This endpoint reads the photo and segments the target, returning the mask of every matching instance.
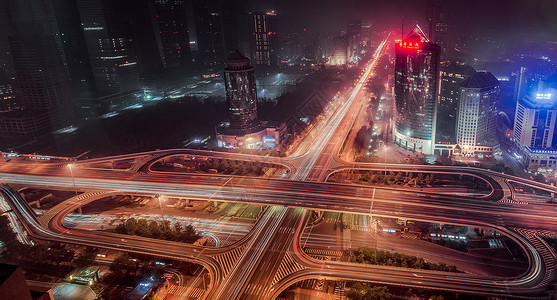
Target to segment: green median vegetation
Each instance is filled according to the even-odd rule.
[[[390,171],[387,175],[377,172],[369,171],[359,176],[358,180],[360,183],[379,184],[393,185],[412,186],[422,187],[423,186],[431,186],[434,182],[434,175],[432,174],[425,175],[421,173],[415,175],[411,172],[407,173],[403,172],[396,172]]]
[[[366,264],[372,264],[396,267],[410,268],[460,273],[460,271],[453,265],[447,265],[443,263],[436,264],[428,262],[421,258],[399,253],[393,253],[381,250],[376,250],[370,247],[364,246],[359,247],[350,254],[350,262]]]
[[[113,229],[107,229],[106,231],[129,235],[133,235],[150,238],[187,243],[194,243],[200,236],[191,225],[182,226],[178,221],[172,226],[168,220],[160,221],[156,221],[154,220],[150,221],[143,219],[130,218],[118,225]]]
[[[357,282],[353,284],[346,294],[347,297],[352,300],[387,300],[391,299],[391,295],[388,288],[385,286],[371,286]]]

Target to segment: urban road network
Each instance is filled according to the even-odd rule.
[[[486,295],[524,297],[543,297],[554,291],[554,273],[556,254],[539,235],[543,232],[557,232],[557,208],[534,203],[525,205],[515,202],[512,182],[555,193],[555,187],[516,177],[477,168],[418,165],[351,163],[339,160],[338,153],[356,117],[358,108],[365,99],[361,95],[366,82],[370,79],[377,63],[388,47],[387,38],[378,47],[353,88],[347,94],[344,101],[337,101],[301,143],[291,157],[279,158],[186,149],[156,151],[72,162],[74,174],[69,176],[66,163],[34,163],[14,161],[0,165],[1,192],[30,235],[36,238],[141,253],[163,258],[192,261],[206,267],[211,279],[203,299],[273,299],[294,283],[307,279],[322,279],[367,282]],[[452,273],[318,260],[304,253],[300,241],[310,210],[339,212],[473,226],[496,230],[508,236],[520,245],[527,256],[529,268],[522,276],[511,278],[482,277],[463,273]],[[79,207],[111,194],[126,194],[182,196],[192,199],[245,203],[268,206],[249,233],[239,240],[222,247],[206,247],[103,232],[71,229],[63,226],[64,218]],[[488,195],[479,197],[453,196],[450,187],[438,193],[412,191],[395,187],[370,187],[355,185],[326,183],[327,178],[336,171],[353,169],[463,174],[478,177],[487,182],[492,189]],[[289,170],[288,180],[217,175],[163,173],[150,170],[150,166],[162,158],[177,154],[259,161],[282,165]],[[86,192],[61,203],[37,217],[29,205],[8,184],[16,184],[30,187],[78,189]],[[102,168],[94,165],[134,160],[133,166],[125,170]]]

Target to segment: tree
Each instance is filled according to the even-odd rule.
[[[122,275],[122,273],[126,273],[127,274],[135,272],[138,270],[138,266],[136,262],[132,261],[129,255],[128,254],[124,254],[114,259],[110,266],[110,271],[117,274],[118,275]]]
[[[81,255],[76,257],[74,263],[75,261],[76,266],[80,268],[87,267],[93,264],[96,258],[96,252],[92,251],[87,251]]]
[[[444,300],[444,297],[440,295],[433,295],[429,297],[429,300]]]
[[[347,297],[353,300],[386,300],[391,299],[391,295],[387,287],[383,286],[375,286],[371,287],[367,285],[359,283],[354,283],[346,295]]]

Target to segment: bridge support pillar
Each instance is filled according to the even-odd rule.
[[[80,205],[77,210],[77,211],[79,214],[83,214],[82,209],[82,208]]]

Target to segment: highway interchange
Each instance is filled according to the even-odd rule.
[[[315,128],[313,133],[303,145],[307,150],[302,154],[286,158],[260,157],[249,155],[185,149],[165,150],[73,162],[75,181],[70,177],[65,163],[4,163],[0,165],[0,181],[6,184],[43,188],[71,189],[76,188],[87,193],[64,202],[38,217],[19,195],[7,186],[2,186],[2,193],[31,236],[35,238],[87,245],[147,254],[165,258],[191,261],[201,264],[209,271],[211,282],[203,299],[272,299],[294,283],[306,279],[352,280],[487,295],[525,297],[548,297],[548,291],[554,293],[555,252],[536,234],[540,231],[557,232],[557,207],[540,204],[524,205],[502,201],[513,198],[513,190],[508,183],[514,182],[539,189],[555,192],[555,187],[520,178],[477,168],[416,165],[351,163],[339,160],[338,153],[355,117],[363,86],[372,76],[373,68],[389,46],[385,39],[379,47],[352,90],[343,101],[339,101]],[[317,260],[304,253],[300,245],[300,239],[310,210],[318,210],[410,219],[489,228],[505,234],[522,246],[530,265],[526,273],[516,278],[485,278],[468,274],[453,274],[421,270]],[[63,226],[63,219],[78,207],[112,193],[179,196],[193,199],[248,203],[269,206],[244,238],[223,247],[204,247],[101,232],[70,229]],[[374,187],[323,182],[333,173],[344,169],[385,170],[465,174],[485,179],[493,190],[485,197],[450,196],[450,190],[445,193],[411,191],[394,187]],[[150,170],[150,166],[159,159],[176,154],[185,154],[243,160],[254,160],[282,165],[289,170],[289,179],[277,179],[195,174],[161,174]],[[133,167],[126,169],[95,168],[94,164],[134,159]]]

